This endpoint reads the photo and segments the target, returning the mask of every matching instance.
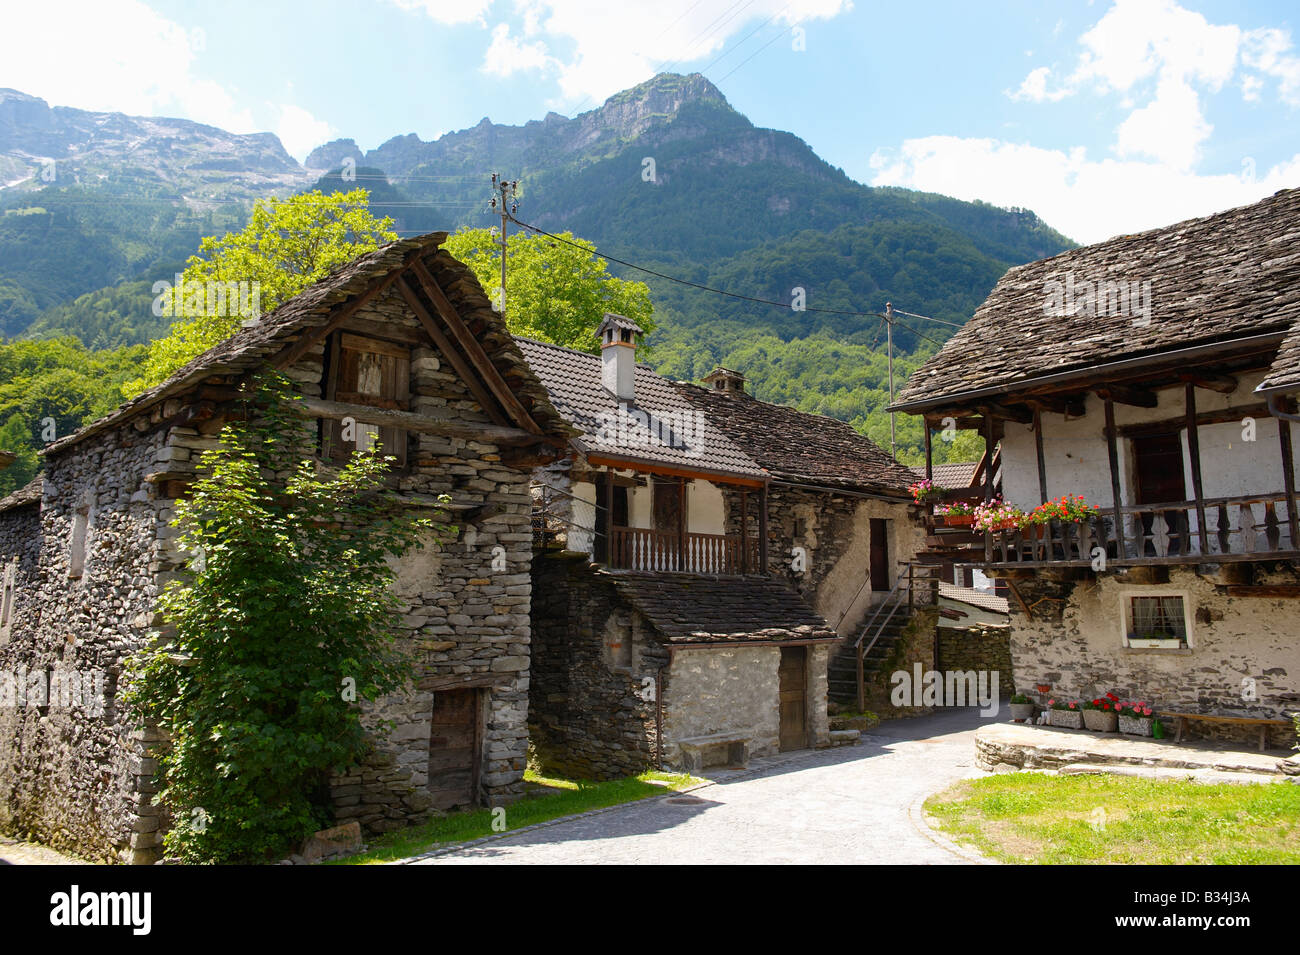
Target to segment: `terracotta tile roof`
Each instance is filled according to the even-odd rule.
[[[1300,319],[1297,319],[1280,346],[1268,373],[1255,390],[1259,393],[1276,393],[1300,390]]]
[[[26,506],[40,503],[43,495],[43,477],[39,475],[22,488],[17,490],[0,500],[0,513]]]
[[[979,462],[960,462],[956,463],[933,464],[932,469],[933,483],[945,489],[970,488]],[[910,467],[915,479],[923,479],[925,475],[925,469],[924,465]]]
[[[254,370],[296,338],[300,332],[327,324],[336,309],[418,257],[422,259],[444,292],[489,355],[491,361],[543,431],[567,434],[547,395],[519,353],[501,315],[495,312],[470,268],[440,248],[448,233],[437,232],[392,242],[355,259],[336,270],[188,363],[164,382],[124,404],[109,415],[50,445],[43,454],[55,454],[215,375],[242,374]]]
[[[795,591],[776,579],[757,576],[733,577],[709,577],[697,575],[600,571],[612,580],[620,595],[639,611],[665,641],[678,644],[837,639],[837,634]]]
[[[791,482],[873,490],[906,498],[909,486],[917,480],[909,468],[894,461],[888,454],[846,422],[759,400],[742,392],[720,392],[687,383],[674,382],[678,391],[706,413],[741,449],[776,478]]]
[[[959,586],[940,581],[939,592],[941,598],[963,603],[1001,614],[1009,614],[1009,609],[1007,599],[985,591]]]
[[[708,415],[694,415],[695,407],[683,398],[672,382],[642,364],[636,365],[634,377],[635,398],[627,410],[643,412],[647,421],[620,416],[619,401],[602,385],[602,357],[560,346],[517,337],[516,342],[562,417],[582,433],[574,441],[582,451],[656,464],[760,479],[766,476],[761,467],[732,441]],[[665,422],[669,426],[657,431],[648,422]],[[687,421],[687,428],[673,427],[673,422]],[[668,441],[662,440],[661,433],[668,434]]]
[[[1254,204],[1135,235],[1126,235],[1008,270],[968,323],[911,377],[898,396],[896,406],[935,401],[978,389],[1012,385],[1038,377],[1194,345],[1216,343],[1263,333],[1285,333],[1300,317],[1300,189],[1289,189]],[[1149,317],[1130,304],[1127,314],[1113,314],[1120,309],[1109,306],[1090,316],[1081,309],[1086,284],[1108,281],[1149,288]]]

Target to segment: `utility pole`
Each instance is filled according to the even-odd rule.
[[[894,402],[894,388],[892,342],[893,311],[892,303],[887,302],[886,307],[885,319],[887,326],[887,341],[889,388],[889,399],[891,408]],[[895,413],[891,410],[891,455],[896,461],[896,444]]]
[[[495,212],[499,209],[501,221],[500,234],[501,256],[501,272],[499,309],[503,316],[505,312],[506,288],[507,224],[510,217],[517,212],[517,193],[518,181],[507,181],[496,173],[491,176],[493,195],[490,205]]]

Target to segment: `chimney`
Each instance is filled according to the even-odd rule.
[[[745,378],[741,373],[718,365],[709,375],[704,377],[703,381],[706,387],[710,390],[730,395],[745,394]]]
[[[635,397],[634,391],[636,336],[643,334],[643,330],[633,321],[623,316],[605,312],[604,319],[596,331],[601,340],[602,372],[602,385],[620,401],[633,402]]]

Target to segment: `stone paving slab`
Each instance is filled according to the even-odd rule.
[[[433,852],[405,861],[410,864],[962,864],[986,861],[930,829],[919,807],[923,799],[959,780],[986,775],[974,765],[974,731],[982,722],[976,710],[949,710],[929,716],[887,722],[864,734],[859,745],[788,754],[755,761],[745,770],[706,771],[713,782],[682,794],[668,794]]]
[[[1098,733],[1054,727],[1011,723],[999,723],[981,727],[975,735],[976,763],[987,771],[1006,771],[1010,769],[1056,769],[1073,764],[1123,765],[1202,771],[1280,776],[1279,762],[1287,754],[1216,748],[1203,741],[1179,743],[1152,740],[1111,733]]]

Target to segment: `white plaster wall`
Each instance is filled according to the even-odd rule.
[[[1209,498],[1282,491],[1283,481],[1277,422],[1270,415],[1255,417],[1255,441],[1243,441],[1240,421],[1199,427],[1204,495]],[[1109,505],[1111,501],[1109,462],[1104,432],[1104,402],[1091,394],[1086,400],[1084,417],[1067,420],[1059,414],[1043,413],[1043,441],[1048,497],[1081,493],[1089,503]],[[1030,426],[1007,421],[1002,447],[1004,498],[1026,511],[1040,503],[1034,433]],[[1184,388],[1160,389],[1158,408],[1146,409],[1115,403],[1117,426],[1169,419],[1184,414]],[[1262,377],[1261,373],[1241,376],[1237,390],[1228,395],[1197,388],[1196,399],[1198,413],[1258,402],[1252,391]],[[1118,440],[1122,504],[1133,503],[1135,478],[1129,438]],[[1183,431],[1184,469],[1189,498],[1192,492],[1190,459]]]
[[[577,482],[569,489],[576,499],[572,501],[572,525],[568,532],[568,549],[577,552],[592,553],[594,546],[594,533],[597,519],[596,508],[596,486],[590,482]]]
[[[688,484],[687,497],[687,507],[688,529],[690,533],[721,535],[725,534],[725,503],[721,488],[711,482],[697,479]]]

